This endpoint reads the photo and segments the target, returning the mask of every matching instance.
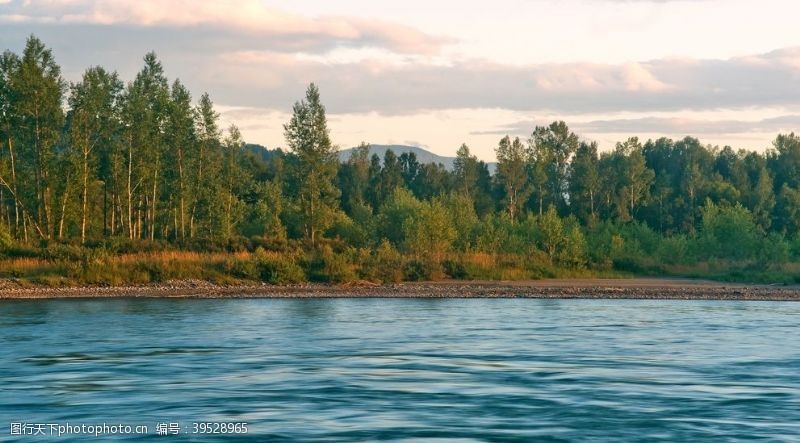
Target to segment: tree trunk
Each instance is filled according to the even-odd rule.
[[[129,239],[134,240],[133,214],[133,200],[132,177],[132,171],[133,165],[132,160],[133,156],[132,143],[132,135],[128,148],[128,160],[127,183],[127,220],[129,235]]]
[[[85,149],[83,159],[83,171],[82,184],[83,188],[82,197],[82,210],[81,233],[81,243],[85,245],[86,234],[86,230],[88,206],[88,159],[89,151]]]
[[[58,233],[57,235],[59,239],[63,239],[63,231],[65,222],[66,214],[66,208],[68,200],[69,194],[69,185],[70,177],[69,174],[66,178],[66,182],[61,206],[61,211],[60,218],[58,226]]]
[[[150,241],[154,240],[155,232],[155,228],[157,213],[157,193],[158,175],[159,161],[157,158],[153,175],[152,207],[151,210],[151,217],[149,231]]]

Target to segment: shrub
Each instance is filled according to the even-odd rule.
[[[139,278],[145,275],[148,282],[162,282],[168,279],[167,274],[161,263],[148,260],[140,260],[135,263],[133,267],[134,274]]]
[[[351,265],[345,254],[335,253],[329,245],[324,245],[317,250],[309,264],[309,276],[311,280],[325,282],[339,283],[355,279],[355,274]]]
[[[450,260],[446,260],[442,262],[442,266],[445,274],[450,277],[456,279],[466,279],[468,275],[465,265],[460,261]]]
[[[586,263],[586,251],[587,247],[586,240],[580,227],[575,223],[567,230],[563,242],[562,248],[559,254],[559,263],[575,269],[580,269],[585,267]]]
[[[435,280],[443,277],[444,275],[441,265],[433,260],[412,260],[407,262],[405,268],[405,272],[404,272],[406,280],[412,281]]]
[[[667,264],[677,264],[686,263],[689,259],[689,242],[686,236],[682,235],[676,235],[662,239],[657,255],[659,258],[660,262]]]
[[[708,200],[702,211],[702,232],[699,240],[701,248],[708,257],[723,258],[738,260],[750,258],[754,255],[759,238],[758,229],[751,212],[739,204],[735,206],[718,206]]]
[[[391,244],[388,240],[384,239],[374,251],[368,254],[361,269],[361,277],[371,280],[378,280],[385,283],[394,283],[403,280],[404,274],[403,258],[397,250],[393,248]]]
[[[261,280],[273,284],[279,284],[298,283],[306,280],[305,273],[292,256],[271,254],[260,249],[256,251],[255,258],[258,270],[258,274]]]
[[[414,281],[426,280],[430,279],[430,271],[426,264],[417,260],[413,260],[406,263],[404,275],[407,280]]]
[[[257,280],[261,277],[258,265],[256,261],[252,259],[228,259],[223,264],[223,272],[234,277],[252,280]]]

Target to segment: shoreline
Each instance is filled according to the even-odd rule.
[[[204,281],[184,280],[145,285],[108,287],[94,286],[64,287],[20,287],[9,281],[0,283],[0,300],[148,298],[212,299],[235,298],[271,298],[276,299],[327,298],[494,298],[565,299],[633,299],[656,300],[741,300],[764,301],[800,301],[800,286],[782,286],[730,283],[701,280],[670,278],[634,278],[630,279],[569,279],[522,281],[469,281],[453,280],[426,282],[409,282],[381,285],[366,282],[340,285],[324,284],[309,284],[280,286],[258,283],[235,285],[218,285]]]

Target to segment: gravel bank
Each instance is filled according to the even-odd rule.
[[[281,286],[258,284],[222,286],[200,281],[177,281],[140,286],[51,288],[47,287],[23,287],[11,280],[0,280],[0,299],[109,298],[131,297],[170,298],[354,298],[359,297],[382,298],[523,298],[546,299],[628,299],[749,300],[800,301],[800,286],[781,286],[730,284],[705,281],[676,279],[622,279],[618,280],[567,279],[514,282],[465,281],[448,281],[376,285],[365,282],[345,285],[330,285],[312,284]]]

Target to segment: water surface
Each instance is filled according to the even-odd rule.
[[[96,300],[0,301],[0,441],[451,441],[455,442],[554,441],[800,441],[800,303],[762,302],[595,300],[430,300],[378,299],[298,300]],[[10,435],[11,422],[148,425],[148,435],[48,438]],[[194,422],[247,422],[248,434],[239,436],[190,434]],[[178,435],[156,436],[156,424],[175,422],[182,428]]]

